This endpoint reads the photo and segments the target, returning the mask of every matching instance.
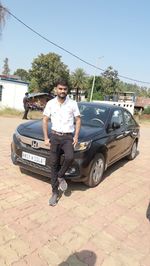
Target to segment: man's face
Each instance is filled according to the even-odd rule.
[[[61,84],[57,85],[56,89],[57,95],[59,98],[64,99],[66,98],[68,91],[68,87],[63,85],[59,85]]]

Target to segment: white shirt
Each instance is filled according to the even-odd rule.
[[[52,129],[58,132],[66,133],[70,133],[74,132],[74,117],[79,116],[80,116],[79,108],[78,107],[77,102],[71,99],[67,96],[65,101],[62,104],[58,102],[58,100],[56,96],[54,99],[48,101],[44,110],[43,115],[50,117],[52,125]]]

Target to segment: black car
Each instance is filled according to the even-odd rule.
[[[66,179],[70,179],[76,181],[82,181],[91,187],[98,185],[102,179],[103,173],[107,168],[109,166],[124,157],[126,157],[131,160],[135,158],[137,153],[137,147],[139,139],[139,126],[129,111],[121,107],[102,103],[96,103],[80,102],[79,106],[82,122],[79,138],[79,142],[74,151],[74,161],[66,174]],[[13,136],[13,140],[11,146],[11,157],[14,164],[19,165],[21,169],[23,168],[35,173],[50,177],[50,162],[49,149],[46,145],[45,147],[42,126],[42,120],[36,120],[27,122],[18,126]],[[49,133],[51,130],[51,124],[49,121]],[[61,163],[63,160],[63,152],[61,158]]]

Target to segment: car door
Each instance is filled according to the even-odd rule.
[[[120,158],[121,158],[123,153],[124,153],[124,147],[125,143],[124,136],[125,129],[123,116],[122,109],[117,109],[113,110],[110,120],[110,127],[108,131],[108,141],[107,145],[108,151],[108,164],[110,164],[116,161]],[[113,128],[113,123],[120,125],[118,128]]]
[[[135,138],[138,136],[139,129],[137,128],[139,128],[136,122],[132,116],[131,113],[126,110],[123,111],[123,112],[125,127],[125,133],[124,131],[125,139],[125,151],[124,149],[125,154],[129,152],[130,151]]]

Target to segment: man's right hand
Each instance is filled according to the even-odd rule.
[[[50,147],[50,139],[45,139],[44,142],[45,145]]]

